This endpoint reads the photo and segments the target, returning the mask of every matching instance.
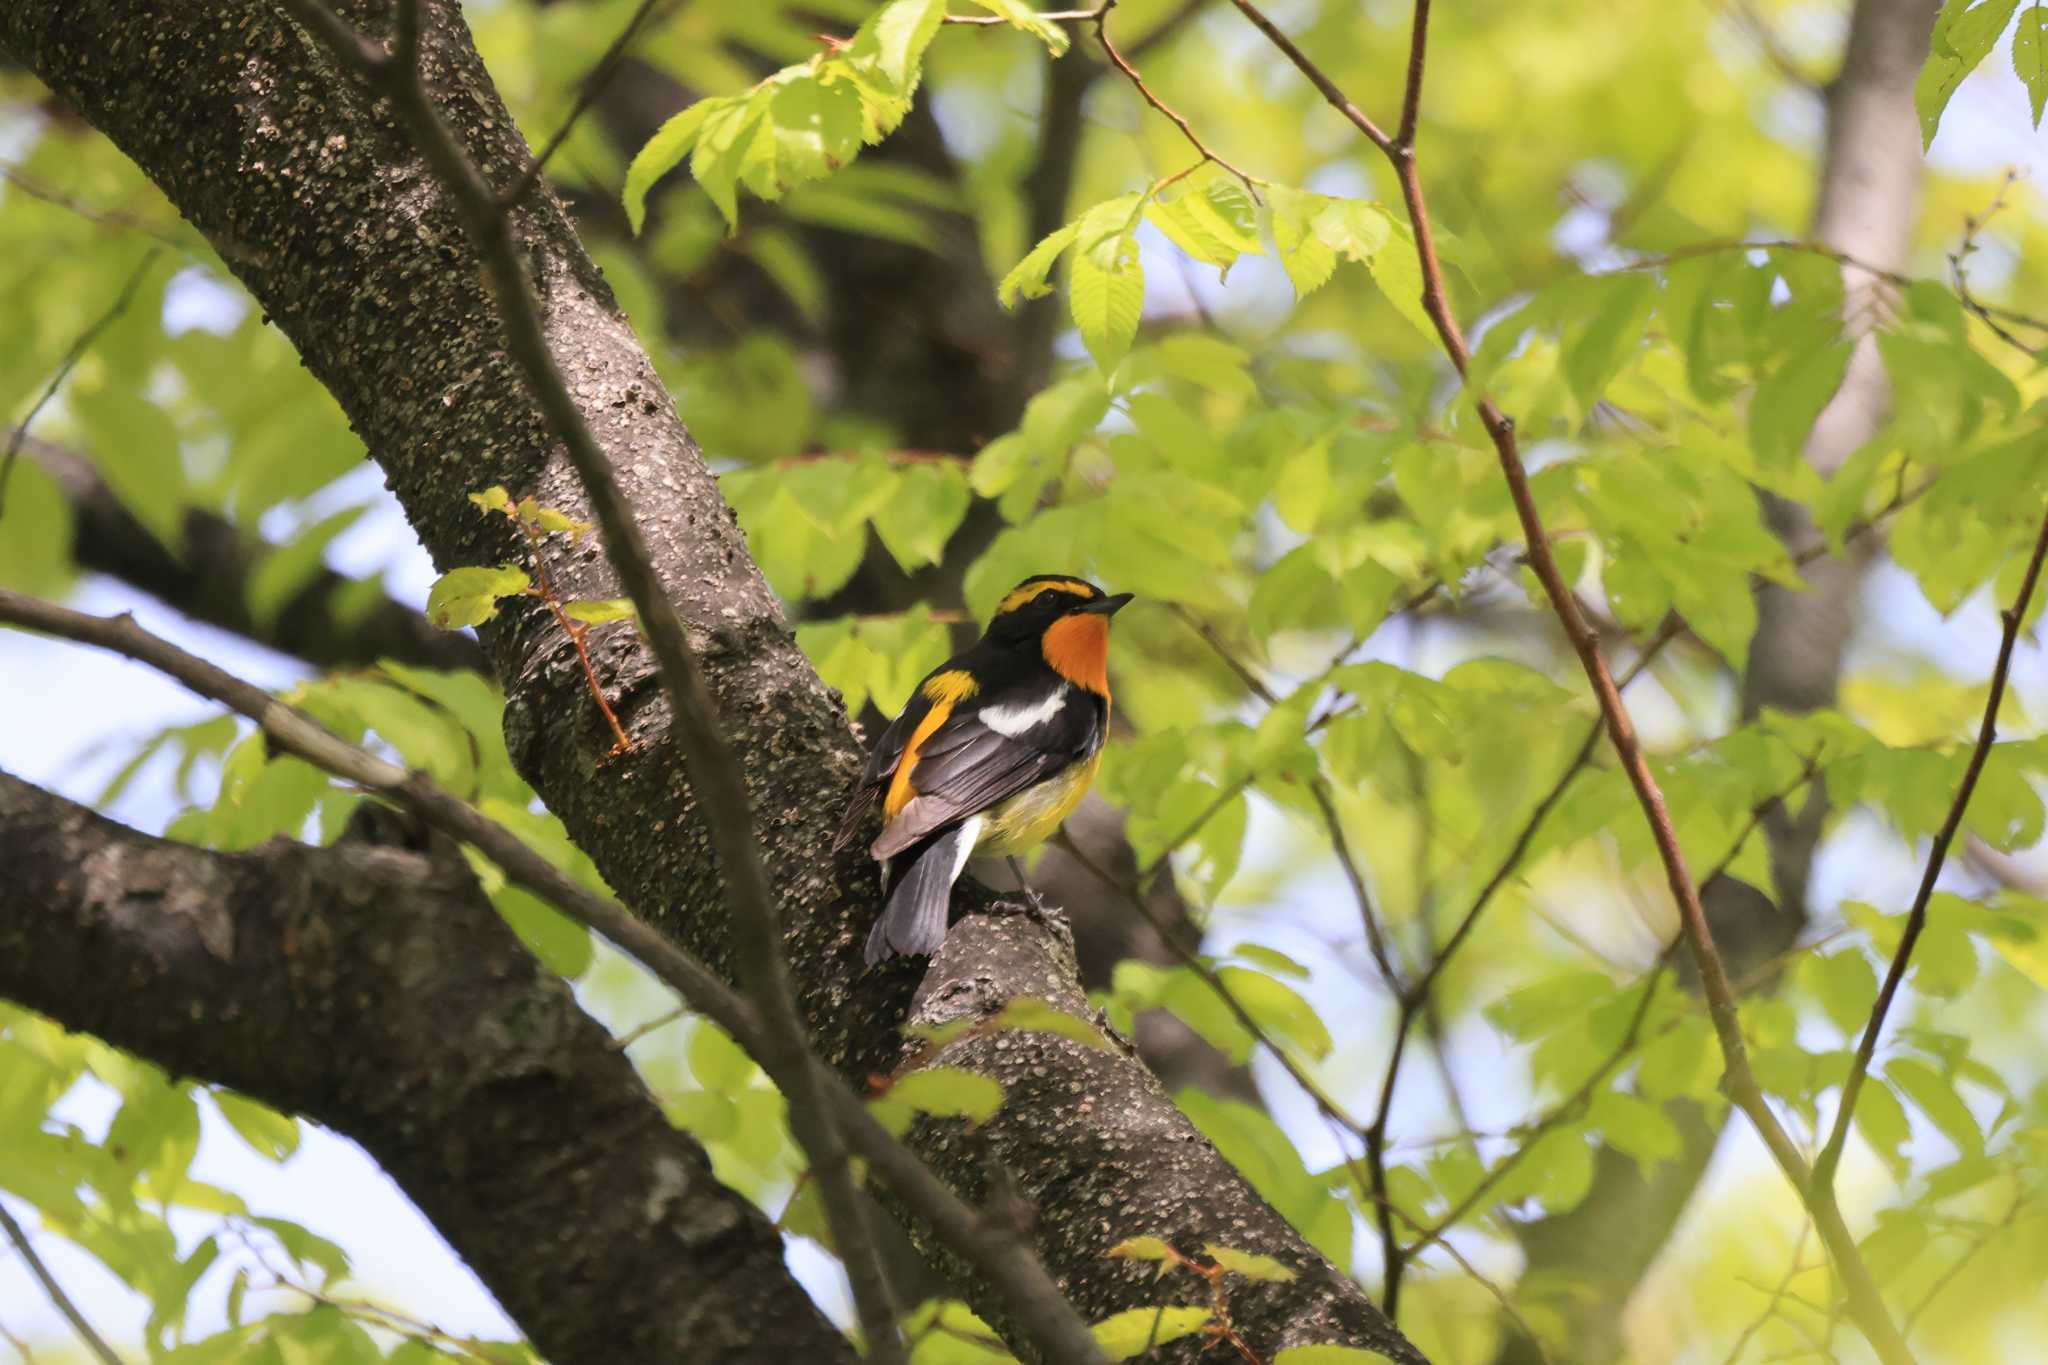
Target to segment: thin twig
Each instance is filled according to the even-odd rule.
[[[2005,195],[2018,178],[2017,170],[2007,169],[1991,202],[1981,214],[1971,214],[1964,218],[1965,232],[1957,248],[1947,256],[1954,289],[1964,308],[1974,314],[2001,340],[2031,357],[2038,354],[2038,348],[2029,345],[2009,331],[1971,292],[1965,268],[1966,260],[1979,249],[1978,235],[1986,224],[2005,207]]]
[[[1106,0],[1092,16],[1098,41],[1111,63],[1135,87],[1146,103],[1173,122],[1201,157],[1201,163],[1215,163],[1242,182],[1254,202],[1260,201],[1254,178],[1210,148],[1196,132],[1185,117],[1162,101],[1148,86],[1139,72],[1114,45],[1107,32],[1107,19],[1118,0]]]
[[[4,516],[6,499],[12,473],[24,439],[34,421],[101,334],[126,312],[151,267],[162,254],[164,247],[152,247],[133,268],[109,308],[99,315],[77,336],[47,383],[24,417],[14,425],[8,440],[4,456],[0,456],[0,516]]]
[[[498,197],[500,205],[509,208],[520,203],[543,174],[547,165],[584,115],[609,85],[628,49],[660,0],[641,0],[635,11],[593,68],[579,82],[578,94],[567,116],[521,176]]]
[[[1529,564],[1544,588],[1595,694],[1613,747],[1650,828],[1709,1007],[1709,1015],[1725,1061],[1724,1086],[1734,1104],[1746,1114],[1784,1174],[1802,1194],[1834,1262],[1856,1321],[1885,1365],[1910,1365],[1912,1359],[1829,1189],[1814,1190],[1805,1159],[1771,1109],[1751,1067],[1736,1010],[1735,997],[1666,804],[1595,634],[1585,619],[1553,555],[1519,449],[1514,424],[1488,396],[1478,394],[1473,405],[1494,448],[1523,532]],[[1387,157],[1399,179],[1423,282],[1421,304],[1461,379],[1470,371],[1470,351],[1450,303],[1414,149],[1407,141],[1387,138],[1297,46],[1281,41],[1281,50]],[[1429,3],[1417,0],[1403,108],[1419,108],[1424,76]],[[1271,37],[1278,33],[1248,0],[1232,1]]]
[[[1736,1365],[1749,1342],[1777,1312],[1779,1304],[1786,1298],[1792,1282],[1804,1268],[1803,1261],[1806,1242],[1811,1230],[1811,1222],[1802,1222],[1789,1262],[1782,1277],[1770,1291],[1766,1304],[1756,1317],[1746,1325],[1723,1360],[1722,1365]]]
[[[1101,19],[1105,6],[1092,9],[1036,12],[1032,17],[1042,22],[1091,22]],[[997,26],[1012,25],[1014,21],[1005,16],[992,13],[977,15],[958,15],[949,13],[943,16],[941,22],[945,24],[971,26]]]
[[[592,891],[542,856],[512,831],[446,792],[433,782],[341,739],[307,716],[253,685],[145,630],[129,616],[96,617],[0,588],[0,622],[120,653],[156,669],[198,694],[254,721],[279,749],[395,803],[430,827],[473,847],[499,866],[510,880],[613,943],[732,1036],[788,1094],[778,1054],[767,1046],[754,1006],[704,964],[607,896]],[[854,1148],[941,1240],[988,1276],[1012,1303],[1029,1297],[1036,1307],[1032,1320],[1065,1314],[1073,1334],[1059,1339],[1072,1354],[1057,1359],[1099,1363],[1100,1350],[1042,1266],[1002,1220],[985,1218],[973,1211],[871,1115],[860,1100],[814,1057],[806,1061]]]
[[[90,1352],[105,1365],[122,1365],[121,1359],[87,1320],[36,1251],[26,1232],[4,1204],[0,1202],[0,1227],[44,1291]]]
[[[0,178],[30,197],[67,211],[78,217],[101,226],[143,234],[152,238],[168,248],[190,257],[200,256],[191,241],[182,239],[171,230],[141,217],[118,210],[107,209],[83,202],[11,165],[0,161]]]
[[[1833,1127],[1813,1167],[1812,1180],[1818,1188],[1830,1188],[1845,1145],[1858,1098],[1875,1054],[1877,1042],[1926,921],[1929,902],[1953,840],[1996,739],[1997,716],[2005,691],[2013,653],[2048,552],[2048,513],[2044,517],[2013,605],[2001,613],[2003,629],[1978,734],[1963,776],[1942,825],[1935,836],[1898,945],[1847,1074]]]

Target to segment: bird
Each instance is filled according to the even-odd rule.
[[[1024,579],[1000,601],[981,639],[928,674],[877,743],[846,805],[834,848],[842,851],[858,837],[877,802],[884,821],[868,852],[884,866],[885,904],[866,941],[864,958],[871,967],[898,954],[928,956],[947,936],[951,888],[973,855],[1004,856],[1024,886],[1016,856],[1048,838],[1080,802],[1098,770],[1112,706],[1106,663],[1110,618],[1133,598],[1131,593],[1110,594],[1075,574],[1042,574]]]

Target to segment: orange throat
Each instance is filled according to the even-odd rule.
[[[1109,691],[1106,669],[1109,632],[1108,617],[1097,614],[1076,614],[1060,618],[1047,627],[1042,638],[1042,652],[1047,663],[1067,681],[1107,698]]]

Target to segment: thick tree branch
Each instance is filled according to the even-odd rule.
[[[270,3],[237,8],[232,24],[195,24],[142,0],[41,0],[0,10],[0,42],[125,149],[217,247],[343,406],[441,566],[495,562],[518,553],[509,529],[477,515],[466,494],[499,482],[577,517],[589,514],[580,483],[498,340],[502,328],[456,206],[386,104],[337,71]],[[746,758],[747,795],[764,836],[788,954],[812,1046],[844,1077],[892,1071],[907,1055],[899,1030],[918,979],[917,964],[865,971],[859,944],[877,907],[874,866],[856,850],[831,856],[832,815],[861,760],[842,713],[799,652],[695,448],[551,195],[534,192],[509,215],[516,248],[542,302],[544,332],[651,548],[664,591],[682,612],[730,741]],[[1132,1265],[1102,1254],[1133,1233],[1232,1244],[1278,1256],[1303,1271],[1293,1286],[1246,1286],[1230,1304],[1239,1332],[1263,1354],[1293,1343],[1343,1341],[1417,1359],[1343,1272],[1323,1261],[1202,1141],[1136,1061],[1041,1034],[1009,1034],[1001,1057],[1031,1077],[986,1124],[924,1124],[911,1137],[957,1189],[978,1192],[991,1166],[1034,1160],[1030,1238],[1068,1295],[1090,1319],[1157,1300],[1156,1286]],[[636,746],[612,760],[563,637],[546,616],[521,603],[482,630],[483,644],[508,692],[507,739],[516,764],[628,903],[725,977],[734,952],[699,793],[687,781],[650,654],[623,625],[593,635],[593,653]],[[530,162],[452,7],[437,0],[427,7],[422,66],[442,114],[488,185],[509,183]],[[1047,989],[981,934],[956,932],[924,978],[928,996],[967,1012]],[[554,581],[575,598],[619,597],[621,587],[593,545],[550,547]],[[977,1273],[957,1282],[1013,1342],[1029,1343],[989,1278]],[[1061,962],[1057,942],[1029,921],[1002,921],[1049,962]],[[384,4],[347,0],[341,14],[359,29],[387,23]],[[1110,1141],[1110,1116],[1161,1136],[1158,1142]],[[957,904],[987,906],[962,887]]]
[[[506,828],[432,783],[340,738],[257,687],[145,631],[129,617],[99,618],[0,589],[0,621],[119,652],[158,669],[196,692],[255,721],[278,748],[395,802],[426,826],[474,847],[497,863],[510,879],[625,950],[738,1041],[786,1091],[795,1088],[780,1068],[791,1061],[769,1041],[756,1008],[699,962],[609,899],[581,886]],[[804,1054],[794,1063],[810,1068],[811,1092],[903,1199],[944,1236],[960,1256],[983,1269],[1021,1302],[1020,1316],[1042,1322],[1065,1355],[1052,1358],[1085,1364],[1095,1352],[1092,1340],[1028,1252],[959,1202],[818,1063]]]
[[[715,1180],[704,1152],[670,1124],[627,1060],[561,982],[539,967],[490,906],[450,843],[422,842],[387,811],[327,850],[277,841],[249,854],[216,854],[149,838],[3,774],[0,781],[0,994],[189,1076],[229,1085],[275,1106],[309,1115],[354,1138],[398,1181],[548,1358],[564,1365],[613,1365],[622,1360],[848,1361],[855,1355],[786,1272],[779,1236],[759,1211]]]
[[[272,612],[260,615],[249,607],[249,587],[263,564],[275,551],[224,518],[193,508],[184,517],[182,550],[173,551],[131,513],[83,455],[33,437],[24,438],[23,455],[50,475],[65,495],[73,515],[73,558],[80,568],[107,575],[160,600],[194,620],[230,632],[323,669],[367,667],[381,659],[450,670],[487,668],[483,653],[472,636],[434,628],[422,613],[380,593],[364,602],[363,584],[321,567]]]
[[[317,0],[286,0],[299,21],[323,33],[329,50],[391,96],[422,154],[454,198],[487,270],[509,353],[579,477],[603,532],[608,558],[624,585],[656,659],[691,782],[699,794],[726,894],[739,973],[763,1026],[756,1036],[756,1056],[787,1093],[790,1126],[808,1158],[835,1245],[841,1249],[864,1336],[881,1365],[902,1365],[906,1358],[896,1327],[897,1308],[880,1273],[880,1257],[847,1160],[846,1141],[814,1071],[779,940],[779,921],[739,764],[718,723],[717,709],[679,614],[663,592],[648,544],[612,470],[548,345],[540,305],[521,262],[506,205],[488,186],[435,107],[419,66],[419,0],[397,0],[397,40],[391,55],[376,54]],[[1092,1351],[1083,1326],[1069,1314],[1035,1326],[1046,1348]],[[1024,1289],[1017,1294],[1026,1314],[1039,1297]],[[507,199],[517,200],[528,182],[522,177]]]

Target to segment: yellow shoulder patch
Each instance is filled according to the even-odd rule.
[[[1040,593],[1049,590],[1067,593],[1086,599],[1094,597],[1094,590],[1090,584],[1075,580],[1052,580],[1025,584],[1014,590],[998,604],[997,615],[1016,610],[1032,600]]]
[[[974,696],[979,690],[979,685],[971,674],[963,670],[950,670],[933,675],[924,683],[921,690],[924,697],[935,706],[944,703],[954,703]]]

